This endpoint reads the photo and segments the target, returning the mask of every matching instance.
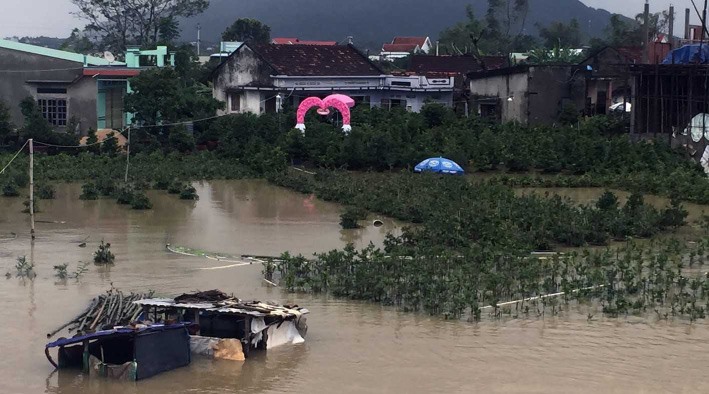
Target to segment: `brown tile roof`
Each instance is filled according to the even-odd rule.
[[[642,47],[615,47],[616,51],[627,60],[628,63],[642,63],[643,55],[643,51]]]
[[[416,49],[421,47],[416,44],[383,44],[382,50],[386,52],[412,52],[416,50]]]
[[[337,45],[337,41],[330,41],[308,40],[301,40],[297,38],[273,38],[271,43],[278,44],[304,45],[323,45],[332,46]]]
[[[419,74],[465,74],[472,72],[502,68],[507,66],[507,59],[503,56],[482,56],[479,62],[475,57],[470,55],[454,56],[449,55],[443,56],[413,55],[411,59],[409,70]]]
[[[299,40],[297,39],[299,38],[272,38],[272,43],[277,44],[291,44]]]
[[[586,59],[585,59],[578,63],[583,65],[590,64],[600,59],[607,64],[638,64],[642,63],[643,53],[642,47],[618,47],[606,46],[589,55]]]
[[[427,37],[395,37],[392,42],[392,44],[398,44],[417,45],[422,48],[425,45]]]
[[[351,45],[341,45],[333,46],[311,45],[267,44],[247,44],[280,75],[299,76],[378,76],[384,73],[364,55]]]

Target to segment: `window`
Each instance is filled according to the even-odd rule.
[[[49,99],[38,99],[38,105],[44,118],[51,124],[55,126],[67,126],[67,103],[66,99],[47,98]]]
[[[369,105],[370,103],[370,96],[352,96],[353,101],[354,100],[356,105],[365,104]]]
[[[38,87],[37,89],[37,93],[40,94],[64,94],[68,93],[66,88],[62,88],[42,87]]]
[[[230,93],[229,96],[229,108],[230,112],[240,112],[241,108],[241,94],[237,93]]]
[[[406,108],[407,106],[407,102],[406,100],[398,99],[382,99],[381,102],[381,108],[385,109],[389,109],[397,107],[402,107]]]

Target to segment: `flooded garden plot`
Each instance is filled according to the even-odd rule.
[[[646,391],[706,391],[709,387],[704,368],[709,359],[699,348],[709,339],[709,331],[703,320],[662,319],[633,316],[613,318],[598,312],[588,320],[588,306],[571,302],[563,313],[530,314],[516,319],[505,313],[500,319],[485,317],[478,323],[432,317],[425,313],[408,313],[399,308],[318,293],[291,292],[262,283],[262,266],[255,264],[223,269],[203,269],[229,265],[201,256],[187,256],[166,251],[166,243],[226,255],[279,255],[285,251],[311,258],[312,253],[344,248],[349,241],[362,250],[371,240],[377,248],[385,246],[387,231],[397,235],[402,223],[381,217],[385,226],[343,231],[338,223],[341,206],[270,185],[262,181],[221,181],[195,183],[200,201],[184,201],[157,191],[148,192],[154,209],[136,212],[111,200],[80,201],[81,184],[58,185],[56,200],[42,201],[35,246],[31,249],[27,231],[30,221],[22,211],[22,199],[3,198],[0,213],[0,264],[12,273],[16,256],[26,255],[34,261],[38,276],[33,280],[11,277],[0,286],[0,316],[6,323],[0,329],[0,347],[14,354],[0,360],[3,382],[8,392],[29,393],[41,392],[164,393],[187,391],[199,393],[234,392],[259,393],[292,392],[468,392],[475,391],[588,392],[609,391],[621,386]],[[112,285],[127,292],[149,289],[165,295],[215,288],[259,299],[306,306],[310,310],[308,340],[303,344],[253,356],[253,362],[241,364],[197,359],[189,366],[134,384],[86,378],[77,371],[53,371],[42,355],[46,333],[85,309],[89,301]],[[79,281],[55,279],[52,265],[69,262],[70,267],[90,258],[102,238],[111,243],[117,261],[111,266],[93,266]],[[487,376],[507,376],[506,380],[470,379],[471,373]],[[78,246],[88,238],[86,249]]]

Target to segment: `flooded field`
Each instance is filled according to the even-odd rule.
[[[181,201],[162,192],[150,192],[155,209],[143,212],[133,211],[110,200],[79,201],[79,185],[58,186],[56,201],[41,201],[34,249],[28,237],[29,219],[22,211],[22,199],[0,198],[0,269],[12,272],[16,256],[26,255],[34,261],[39,275],[33,282],[14,278],[0,280],[0,350],[0,393],[213,393],[236,392],[242,393],[521,392],[531,393],[606,392],[708,392],[709,325],[702,323],[634,318],[606,319],[599,313],[589,322],[586,315],[571,310],[557,317],[494,321],[486,318],[478,324],[438,319],[375,305],[326,297],[286,293],[262,283],[260,265],[208,270],[224,264],[206,259],[173,254],[165,250],[166,243],[231,254],[277,255],[286,250],[306,255],[339,247],[350,241],[361,247],[371,241],[380,245],[387,231],[397,231],[397,223],[384,219],[384,226],[350,231],[339,230],[339,207],[257,181],[196,183],[200,201]],[[43,355],[46,334],[83,310],[91,298],[112,285],[125,291],[150,289],[169,295],[188,291],[218,288],[241,297],[296,303],[310,309],[308,338],[304,344],[275,349],[250,359],[246,363],[195,359],[191,365],[135,384],[88,378],[75,371],[55,372]],[[89,261],[101,238],[111,243],[118,260],[111,268],[92,266],[80,282],[54,279],[52,265],[68,263],[71,271],[79,261]],[[595,199],[603,191],[591,189],[574,197],[579,201]],[[701,216],[701,207],[688,207],[692,216]],[[86,248],[77,247],[88,238]]]

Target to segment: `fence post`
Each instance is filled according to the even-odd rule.
[[[33,166],[34,162],[33,157],[34,150],[33,149],[33,139],[29,139],[29,151],[30,155],[29,174],[30,180],[29,203],[29,210],[31,222],[31,239],[34,240],[35,238],[35,230],[34,207],[34,187]]]

